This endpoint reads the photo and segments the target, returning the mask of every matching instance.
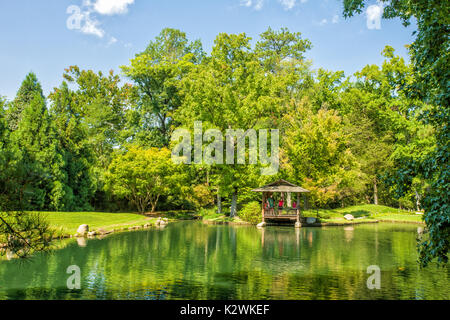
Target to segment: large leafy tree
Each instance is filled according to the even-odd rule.
[[[450,69],[449,52],[450,40],[449,36],[450,28],[450,8],[446,1],[436,0],[420,0],[412,1],[406,0],[390,1],[382,0],[381,2],[385,5],[383,17],[388,19],[399,17],[405,25],[409,25],[412,18],[416,20],[417,30],[413,33],[417,36],[409,48],[414,71],[415,80],[408,88],[409,94],[422,100],[432,105],[430,109],[425,111],[422,118],[424,122],[432,125],[435,129],[436,147],[434,151],[420,159],[409,159],[408,164],[399,172],[398,181],[412,181],[409,176],[419,174],[430,181],[430,185],[424,197],[422,205],[425,211],[424,219],[427,225],[427,233],[420,243],[420,256],[422,264],[426,265],[435,258],[440,262],[447,262],[450,245],[450,170],[449,166],[450,120],[450,96],[449,85]],[[367,2],[363,0],[344,0],[344,15],[349,17],[357,13],[361,13]],[[407,183],[399,183],[400,187]]]
[[[171,152],[165,148],[161,149],[153,148],[145,150],[133,147],[126,152],[118,154],[112,162],[108,170],[106,182],[106,189],[118,198],[125,198],[139,210],[142,214],[149,208],[154,213],[161,196],[166,196],[172,193],[176,192],[176,187],[182,180],[178,165],[173,163],[171,157]]]
[[[284,139],[284,149],[289,159],[289,164],[287,168],[288,175],[295,181],[305,186],[312,194],[311,199],[316,207],[343,205],[351,201],[354,196],[361,192],[361,173],[355,157],[350,150],[350,137],[345,128],[345,123],[335,110],[320,109],[315,114],[309,99],[305,99],[283,118],[288,126]]]
[[[176,119],[185,126],[192,129],[194,120],[202,121],[205,130],[209,128],[219,129],[223,134],[229,129],[253,129],[266,128],[273,129],[277,128],[279,117],[278,113],[286,96],[288,84],[294,84],[291,73],[281,72],[284,61],[290,54],[283,46],[288,46],[299,40],[297,35],[284,42],[280,40],[280,51],[276,45],[279,37],[287,37],[287,30],[278,35],[269,30],[258,45],[258,49],[252,49],[250,43],[251,39],[244,34],[235,35],[223,34],[218,35],[210,57],[205,58],[203,63],[192,69],[188,76],[181,83],[184,96],[183,104],[176,114]],[[257,185],[261,178],[258,166],[246,165],[237,165],[234,160],[235,165],[215,165],[213,169],[217,178],[215,182],[222,194],[231,196],[230,217],[236,214],[238,192],[248,190],[249,185]],[[304,46],[300,46],[299,58],[304,50]]]
[[[104,190],[104,175],[112,159],[114,150],[126,144],[131,137],[127,125],[131,107],[130,95],[133,90],[130,84],[121,85],[120,77],[111,71],[107,74],[90,70],[81,70],[76,66],[70,66],[63,75],[68,87],[72,87],[72,90],[67,90],[63,82],[61,89],[56,90],[50,97],[55,104],[51,111],[55,114],[58,130],[68,153],[65,154],[69,157],[77,157],[76,163],[68,164],[69,180],[77,184],[77,188],[71,188],[76,192],[80,192],[78,200],[80,205],[86,206],[87,193],[90,189],[92,196],[90,202],[93,207],[104,208],[108,204]],[[89,173],[85,172],[89,167]],[[90,174],[89,178],[84,175]]]
[[[178,109],[182,102],[177,84],[180,80],[184,78],[191,66],[200,62],[204,55],[200,41],[189,42],[184,32],[174,29],[167,28],[162,30],[155,40],[150,42],[147,48],[132,59],[129,66],[122,66],[123,73],[135,83],[137,89],[136,100],[137,108],[130,124],[133,129],[133,137],[135,142],[143,145],[160,147],[169,145],[173,116],[173,112]]]

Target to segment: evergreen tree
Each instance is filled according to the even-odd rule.
[[[23,109],[18,127],[11,135],[11,147],[14,154],[14,160],[13,165],[17,172],[16,176],[18,188],[17,192],[24,209],[52,209],[57,210],[61,209],[63,204],[65,175],[62,169],[63,165],[63,160],[56,137],[56,133],[46,107],[45,101],[39,93],[35,93],[34,98],[29,101]]]
[[[22,113],[25,108],[34,98],[36,94],[40,95],[44,100],[44,97],[41,85],[34,73],[30,72],[22,83],[17,93],[15,98],[7,112],[7,119],[8,125],[11,130],[16,130],[21,120]]]

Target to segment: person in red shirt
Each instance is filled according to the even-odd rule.
[[[284,203],[283,199],[280,199],[278,205],[279,208],[282,209],[284,204]]]

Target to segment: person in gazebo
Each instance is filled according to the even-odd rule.
[[[284,207],[284,201],[283,197],[281,197],[278,203],[278,214],[282,213],[282,211]]]
[[[274,200],[272,194],[270,194],[269,198],[268,196],[267,202],[270,214],[273,214],[274,202]]]

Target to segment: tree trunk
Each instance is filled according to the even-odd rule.
[[[218,189],[217,196],[217,213],[221,214],[222,212],[222,207],[221,196],[219,192],[219,191]]]
[[[378,196],[377,181],[375,177],[374,182],[373,190],[374,194],[373,193],[374,200],[374,204],[377,205],[378,205]]]
[[[232,195],[232,201],[230,211],[230,217],[232,218],[236,216],[237,206],[237,191],[235,190]]]
[[[417,211],[420,211],[420,199],[421,199],[419,194],[417,190],[415,189],[416,205]]]

